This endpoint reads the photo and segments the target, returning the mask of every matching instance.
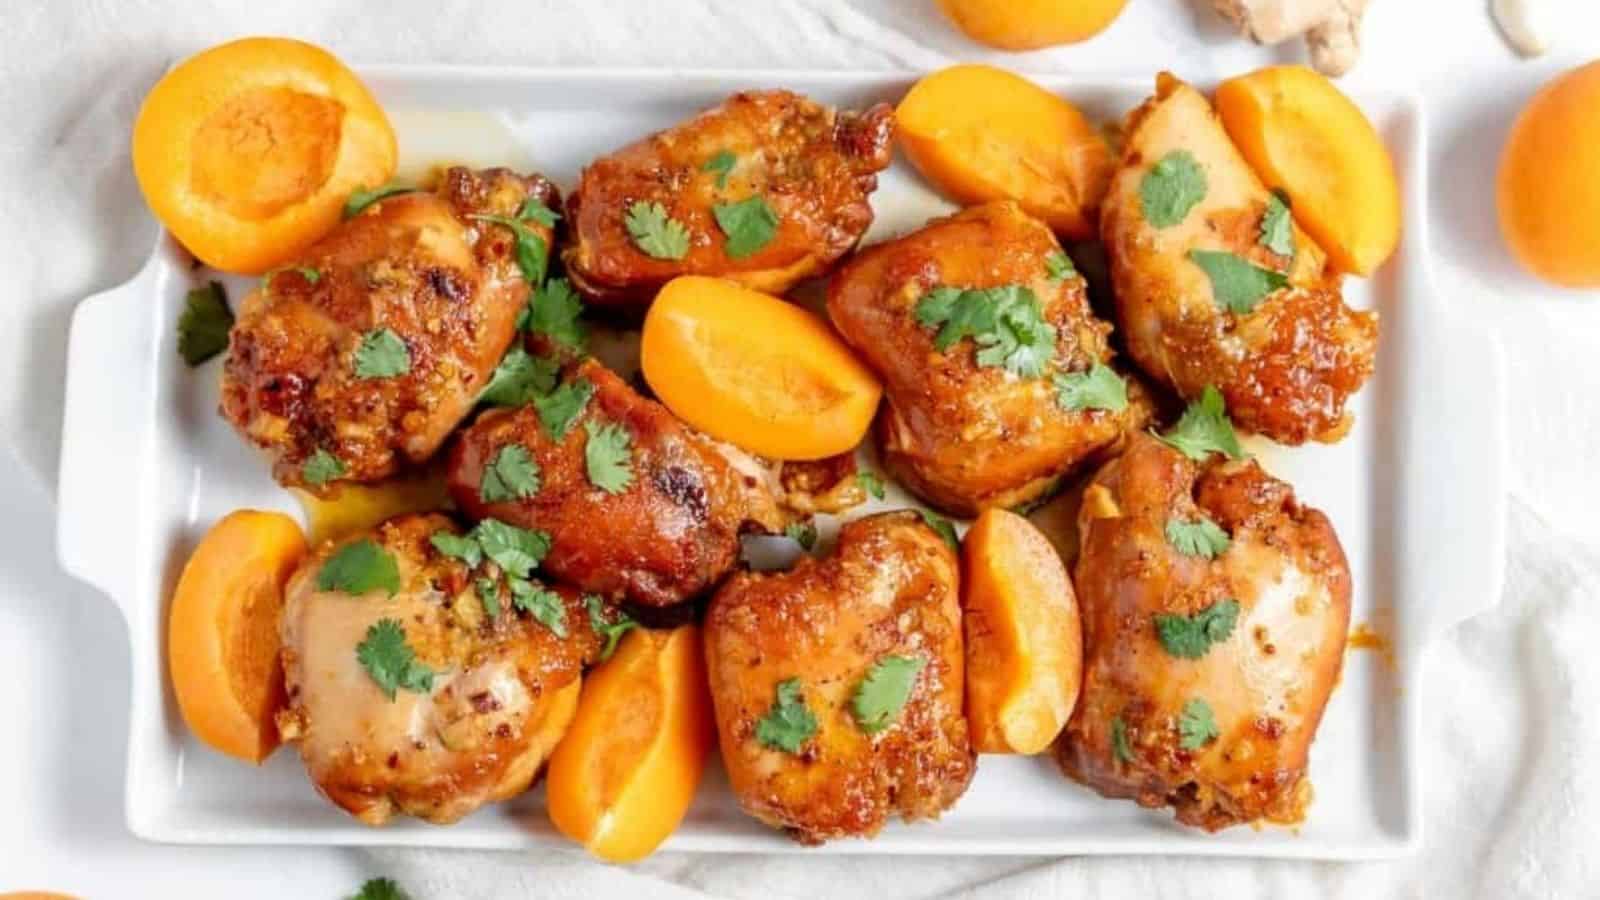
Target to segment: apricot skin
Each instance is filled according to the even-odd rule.
[[[1561,75],[1546,84],[1526,105],[1515,121],[1500,159],[1497,182],[1498,215],[1501,231],[1513,256],[1531,274],[1550,283],[1571,288],[1600,288],[1600,179],[1595,176],[1600,155],[1600,64],[1599,60]]]
[[[1128,0],[939,0],[939,6],[956,25],[973,40],[995,48],[1020,51],[1084,41],[1107,28],[1122,12]]]

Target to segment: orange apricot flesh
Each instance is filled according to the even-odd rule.
[[[1062,561],[1045,536],[1025,518],[1001,508],[983,510],[963,540],[963,602],[967,660],[966,704],[973,745],[978,752],[1029,754],[1041,752],[1053,742],[1072,714],[1080,687],[1082,663],[1081,623],[1072,585]]]

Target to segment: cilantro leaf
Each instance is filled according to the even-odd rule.
[[[476,567],[482,560],[482,549],[472,534],[458,535],[446,530],[439,530],[430,535],[430,545],[442,555],[460,560],[470,569]]]
[[[488,558],[514,577],[527,578],[550,550],[551,538],[546,532],[530,529],[524,529],[491,518],[482,520],[475,526],[470,534]]]
[[[1052,383],[1057,392],[1057,402],[1062,409],[1069,411],[1096,409],[1117,412],[1124,410],[1128,402],[1126,381],[1108,366],[1095,362],[1087,372],[1057,373],[1052,376]]]
[[[1119,716],[1112,720],[1111,727],[1111,736],[1113,757],[1117,762],[1129,763],[1133,762],[1134,757],[1127,733],[1126,725],[1123,719]]]
[[[1154,620],[1158,637],[1164,649],[1174,657],[1193,660],[1204,657],[1212,645],[1226,640],[1234,630],[1240,610],[1238,602],[1232,599],[1224,599],[1190,616],[1167,614],[1156,614]]]
[[[347,900],[409,900],[409,896],[401,890],[394,880],[387,878],[373,878],[364,883],[359,893]]]
[[[1199,400],[1190,403],[1176,424],[1160,439],[1192,460],[1204,461],[1211,452],[1222,453],[1231,458],[1239,459],[1245,456],[1227,414],[1223,397],[1214,386],[1208,384]]]
[[[419,189],[394,182],[390,182],[369,190],[363,185],[356,188],[349,196],[343,208],[342,218],[349,219],[359,214],[373,204],[388,197],[400,194],[414,192]]]
[[[1164,530],[1167,541],[1183,555],[1212,559],[1226,551],[1230,543],[1229,535],[1212,520],[1202,515],[1197,521],[1189,522],[1174,518],[1167,519]]]
[[[1200,165],[1188,150],[1176,150],[1163,157],[1141,178],[1140,191],[1142,210],[1147,221],[1156,228],[1164,228],[1180,224],[1207,193],[1207,180]]]
[[[763,746],[793,754],[798,753],[802,745],[818,732],[818,724],[815,717],[807,707],[801,694],[801,679],[791,678],[777,683],[774,703],[765,716],[756,723],[755,737]]]
[[[593,420],[585,423],[588,438],[585,447],[585,460],[587,477],[592,484],[611,495],[626,491],[635,479],[631,466],[631,436],[624,426],[616,423],[599,424]]]
[[[886,497],[884,481],[875,472],[863,470],[857,473],[856,478],[858,483],[867,494],[876,499],[881,500]]]
[[[777,233],[780,218],[764,198],[758,195],[732,204],[714,204],[712,209],[713,215],[719,227],[727,237],[725,252],[730,259],[739,260],[757,253],[769,244]]]
[[[932,289],[918,301],[913,313],[919,324],[927,327],[940,326],[934,338],[935,349],[943,353],[964,337],[991,332],[995,325],[995,309],[987,300],[986,292],[967,290],[942,285]]]
[[[401,337],[388,328],[379,328],[364,334],[355,354],[355,373],[358,378],[365,379],[384,378],[407,374],[410,370],[411,360],[408,347]]]
[[[537,583],[514,577],[508,579],[514,607],[530,614],[559,638],[565,639],[568,635],[564,604],[559,594]]]
[[[1220,736],[1212,709],[1206,701],[1200,698],[1194,698],[1185,704],[1179,719],[1180,740],[1179,745],[1182,749],[1189,750],[1197,749]]]
[[[1051,253],[1046,257],[1045,262],[1048,280],[1055,282],[1060,282],[1078,273],[1071,259],[1065,252],[1057,250]]]
[[[309,485],[320,487],[330,481],[343,476],[347,469],[339,458],[320,446],[302,465],[301,472],[302,479]]]
[[[784,532],[785,536],[799,544],[803,550],[810,552],[814,547],[818,539],[818,532],[814,522],[809,521],[803,522],[792,522],[786,526]]]
[[[1287,195],[1279,189],[1270,193],[1261,223],[1258,241],[1261,245],[1277,255],[1291,258],[1296,254],[1293,240],[1292,217]]]
[[[227,349],[229,333],[235,319],[228,306],[222,284],[212,280],[204,287],[193,289],[187,292],[184,307],[177,322],[178,352],[189,366],[197,366]]]
[[[1039,301],[1031,289],[1018,285],[981,289],[962,289],[946,286],[935,287],[919,300],[914,310],[916,321],[926,327],[940,327],[934,338],[934,348],[942,353],[964,337],[972,337],[979,346],[975,361],[979,366],[1003,367],[1022,377],[1039,377],[1055,351],[1056,328],[1044,321]]]
[[[1191,250],[1188,257],[1205,272],[1212,286],[1214,301],[1219,307],[1239,315],[1249,314],[1263,300],[1275,291],[1288,286],[1288,279],[1284,274],[1257,266],[1231,253],[1223,251]]]
[[[737,162],[737,157],[733,152],[724,148],[700,166],[700,172],[715,173],[716,177],[715,182],[717,188],[722,189],[726,187],[728,177]]]
[[[933,529],[952,549],[959,553],[960,549],[960,540],[952,523],[948,520],[939,515],[919,508],[917,511],[927,525]]]
[[[594,385],[585,379],[577,379],[562,384],[545,396],[535,398],[533,402],[545,431],[554,440],[562,440],[581,413],[595,391]]]
[[[633,242],[644,254],[657,259],[680,260],[687,256],[690,240],[688,232],[683,224],[669,217],[664,207],[658,202],[635,201],[626,214],[624,224]]]
[[[509,444],[502,447],[483,469],[479,487],[479,496],[484,503],[492,503],[512,501],[528,498],[538,492],[541,486],[541,470],[526,448],[518,444]]]
[[[533,356],[520,347],[512,347],[502,359],[479,396],[479,402],[493,406],[512,407],[525,405],[555,388],[558,368],[556,363],[543,357]]]
[[[400,577],[397,563],[390,553],[371,539],[364,538],[344,545],[325,561],[318,573],[317,586],[320,591],[336,591],[359,596],[381,588],[391,597],[400,589]]]
[[[517,212],[517,219],[524,222],[533,222],[553,229],[561,216],[549,208],[536,197],[528,196]]]
[[[603,662],[612,656],[620,639],[627,631],[639,627],[637,621],[620,610],[616,611],[617,621],[607,622],[603,601],[599,595],[587,594],[583,598],[592,630],[606,642],[599,654],[599,661]]]
[[[475,580],[476,592],[484,608],[486,615],[491,618],[498,618],[501,612],[500,593],[499,583],[494,579],[487,577],[480,577]]]
[[[391,702],[396,698],[397,688],[416,693],[428,693],[432,691],[434,671],[416,659],[414,651],[407,644],[404,630],[400,621],[384,617],[368,628],[364,640],[357,645],[357,659]]]
[[[584,306],[566,278],[556,278],[549,281],[534,292],[531,298],[525,327],[528,331],[545,334],[558,343],[579,351],[584,348],[587,336],[586,328],[580,320]]]
[[[852,698],[852,711],[859,727],[867,734],[875,734],[894,724],[903,708],[910,698],[917,677],[926,665],[926,658],[890,655],[880,659],[858,685]]]
[[[511,230],[514,236],[514,253],[519,270],[530,289],[537,289],[543,282],[548,268],[548,246],[542,236],[534,233],[522,219],[499,215],[477,214],[468,218],[500,225]]]

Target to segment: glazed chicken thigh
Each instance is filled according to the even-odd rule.
[[[1127,118],[1122,156],[1102,211],[1101,232],[1108,254],[1121,329],[1133,359],[1146,374],[1192,401],[1210,384],[1220,389],[1237,425],[1285,444],[1339,440],[1352,424],[1344,405],[1372,373],[1378,334],[1377,314],[1353,311],[1342,301],[1338,276],[1328,270],[1324,252],[1293,223],[1290,210],[1263,185],[1234,146],[1206,98],[1193,88],[1163,73],[1156,94]]]
[[[985,506],[1014,506],[1038,499],[1074,469],[1111,449],[1125,432],[1146,422],[1150,409],[1141,390],[1109,370],[1108,326],[1090,313],[1084,280],[1075,271],[1048,228],[1007,200],[970,208],[930,223],[916,233],[863,250],[833,276],[828,289],[828,310],[834,325],[883,380],[886,398],[875,427],[884,466],[909,490],[948,513],[969,517]],[[1113,397],[1082,401],[1075,387],[1096,380],[1111,384]],[[953,299],[949,311],[936,309],[942,295]]]
[[[734,791],[746,812],[809,845],[839,837],[875,835],[894,813],[908,821],[936,817],[962,795],[976,770],[963,711],[963,653],[957,559],[950,547],[913,512],[878,514],[843,525],[833,554],[824,560],[806,556],[789,572],[736,574],[714,596],[706,622],[706,656],[723,758]],[[859,714],[864,685],[884,665],[915,665],[906,702],[885,721],[865,725]],[[788,734],[770,735],[775,715]]]
[[[309,249],[295,266],[275,270],[243,302],[231,335],[221,391],[221,412],[245,438],[269,451],[279,483],[317,490],[334,481],[372,482],[394,475],[405,463],[425,462],[473,407],[478,394],[510,344],[529,289],[516,261],[516,235],[507,227],[475,216],[515,217],[525,204],[556,205],[556,189],[542,177],[517,175],[505,169],[473,170],[454,168],[445,172],[436,191],[399,194],[373,203]],[[520,225],[548,249],[551,229],[530,219]]]
[[[823,271],[856,244],[874,219],[868,198],[891,159],[893,109],[882,103],[863,112],[840,112],[785,90],[738,93],[717,107],[589,164],[567,204],[572,243],[563,251],[567,274],[588,300],[599,305],[647,306],[659,287],[675,276],[687,274],[719,276],[767,293],[780,294],[800,280]]]
[[[387,521],[370,532],[326,544],[311,554],[288,582],[281,622],[282,654],[290,706],[277,717],[283,738],[297,743],[309,776],[323,796],[369,825],[381,825],[397,814],[409,814],[436,824],[451,823],[484,804],[508,798],[527,789],[575,714],[583,664],[594,656],[599,646],[578,593],[570,588],[538,586],[545,603],[537,617],[519,609],[495,564],[480,559],[474,567],[444,554],[434,542],[436,534],[459,540],[458,528],[443,515],[408,515]],[[350,584],[356,556],[394,566],[395,582]],[[488,582],[499,595],[492,614],[479,582]],[[384,688],[373,673],[388,670],[400,683]]]
[[[548,399],[522,408],[489,410],[463,432],[448,465],[448,485],[459,507],[473,518],[491,517],[549,534],[551,546],[542,566],[556,578],[589,591],[649,606],[668,606],[695,597],[714,585],[737,561],[741,531],[781,531],[786,519],[778,509],[772,475],[752,457],[689,429],[658,403],[644,398],[598,362],[588,358],[572,367],[560,389],[568,405]],[[536,474],[519,489],[504,479],[508,458]],[[623,460],[599,475],[599,445],[610,446],[612,458]]]
[[[1083,621],[1084,669],[1079,705],[1055,750],[1064,772],[1107,796],[1131,798],[1146,807],[1172,806],[1180,822],[1212,830],[1254,821],[1299,822],[1312,795],[1306,772],[1308,751],[1342,664],[1350,613],[1351,577],[1340,543],[1323,513],[1298,504],[1290,487],[1266,474],[1254,461],[1230,461],[1214,456],[1199,464],[1150,435],[1139,434],[1122,457],[1105,465],[1086,490],[1078,521],[1081,547],[1074,578]]]

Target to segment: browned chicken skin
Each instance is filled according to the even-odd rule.
[[[1339,541],[1323,513],[1297,504],[1290,486],[1267,475],[1252,461],[1193,462],[1151,436],[1134,436],[1125,455],[1102,468],[1086,491],[1079,522],[1082,545],[1074,577],[1084,628],[1084,673],[1079,705],[1056,749],[1066,774],[1109,796],[1131,798],[1148,807],[1172,806],[1180,822],[1211,830],[1262,820],[1288,824],[1301,820],[1312,793],[1305,773],[1309,748],[1341,667],[1350,612],[1351,578]],[[1169,521],[1196,522],[1203,514],[1229,534],[1231,542],[1214,560],[1178,552],[1166,534]],[[1197,659],[1180,655],[1163,639],[1158,616],[1187,616],[1197,623],[1224,609],[1229,600],[1238,605],[1232,624],[1213,619]]]
[[[322,479],[305,480],[304,466],[320,449],[334,458],[343,471],[330,479],[371,483],[394,474],[405,464],[427,460],[472,408],[478,394],[514,337],[516,320],[529,291],[515,261],[514,236],[508,228],[469,218],[480,213],[513,216],[528,197],[549,205],[558,203],[555,188],[540,176],[521,176],[504,169],[477,170],[448,169],[436,191],[402,194],[377,201],[309,249],[294,266],[273,272],[243,303],[232,333],[223,377],[221,411],[248,440],[270,451],[279,483],[316,489]],[[383,376],[358,371],[358,347],[381,328],[399,339],[409,360],[407,372]],[[527,225],[549,248],[552,232],[536,222]]]
[[[962,795],[976,770],[963,711],[963,659],[956,555],[914,512],[877,514],[843,525],[834,553],[824,560],[805,556],[790,572],[736,574],[715,594],[706,622],[707,661],[723,757],[735,793],[745,811],[805,843],[876,834],[894,813],[908,821],[936,817]],[[926,660],[896,723],[870,736],[853,719],[851,697],[876,663],[892,655]],[[757,737],[758,722],[770,711],[780,682],[799,678],[800,694],[819,727],[794,755],[765,745]]]
[[[325,797],[369,825],[381,825],[397,814],[409,814],[437,824],[451,823],[484,804],[526,791],[575,714],[582,667],[600,646],[577,590],[552,585],[563,602],[565,638],[514,607],[502,580],[499,614],[490,618],[473,582],[498,571],[485,561],[472,571],[460,560],[445,557],[429,543],[434,533],[460,534],[453,522],[443,515],[408,515],[389,520],[372,531],[323,545],[308,557],[288,583],[281,627],[289,708],[278,715],[283,737],[297,743],[310,778]],[[397,691],[391,701],[359,661],[357,648],[375,624],[386,618],[402,625],[406,644],[434,674],[430,692]],[[318,588],[318,576],[328,559],[343,545],[362,539],[373,540],[397,562],[401,589],[391,598],[382,588],[361,596]]]
[[[542,567],[554,577],[588,591],[652,606],[665,606],[691,599],[714,585],[737,562],[740,532],[755,529],[778,532],[785,524],[766,473],[745,455],[687,428],[658,403],[646,399],[591,358],[574,366],[567,382],[593,385],[593,396],[559,441],[545,430],[536,407],[489,410],[463,432],[448,465],[448,484],[458,506],[473,518],[494,517],[519,526],[548,532],[553,543]],[[620,424],[630,437],[632,481],[621,493],[608,493],[591,482],[586,468],[587,425]],[[539,469],[540,488],[529,497],[491,502],[483,500],[484,466],[510,445],[524,448]]]
[[[1074,272],[1054,279],[1046,260],[1062,251],[1049,229],[1007,200],[978,206],[932,222],[912,235],[865,249],[833,275],[828,289],[828,311],[835,326],[883,380],[886,400],[875,427],[884,465],[897,480],[927,502],[955,515],[970,516],[985,506],[1018,506],[1042,497],[1075,468],[1110,449],[1127,429],[1143,425],[1150,409],[1137,385],[1129,383],[1129,404],[1120,412],[1097,409],[1068,410],[1059,403],[1051,375],[1085,371],[1112,358],[1106,341],[1110,326],[1091,315],[1084,280]],[[1054,355],[1038,377],[1023,377],[1002,366],[979,365],[977,343],[966,337],[940,353],[935,343],[936,330],[917,321],[917,303],[937,287],[996,288],[1011,285],[1027,288],[1039,299],[1043,320],[1055,329]]]
[[[567,206],[572,242],[563,253],[568,276],[592,303],[618,306],[646,306],[663,283],[681,274],[720,276],[761,291],[780,295],[799,280],[823,271],[856,244],[874,218],[868,199],[891,156],[893,110],[883,103],[861,113],[839,112],[786,90],[736,93],[721,105],[591,163],[585,168]],[[713,214],[714,204],[728,204],[762,196],[779,219],[775,236],[760,250],[736,260],[727,253],[727,238]],[[657,203],[688,231],[689,247],[682,259],[655,258],[641,251],[625,224],[630,209],[638,202]]]
[[[1236,424],[1285,444],[1339,440],[1352,424],[1344,405],[1372,373],[1378,334],[1377,314],[1350,310],[1341,299],[1337,275],[1327,271],[1325,254],[1304,231],[1293,228],[1294,257],[1286,260],[1263,245],[1260,237],[1270,195],[1232,143],[1204,95],[1170,76],[1161,76],[1156,95],[1128,116],[1122,156],[1102,212],[1101,230],[1110,263],[1121,328],[1132,358],[1149,376],[1192,401],[1210,384],[1218,387]],[[1192,250],[1228,252],[1255,265],[1287,276],[1288,286],[1270,293],[1251,312],[1240,314],[1221,308],[1205,271],[1188,256]],[[1204,174],[1206,192],[1179,223],[1158,227],[1150,223],[1143,206],[1142,186],[1148,173],[1171,154],[1187,150]]]

